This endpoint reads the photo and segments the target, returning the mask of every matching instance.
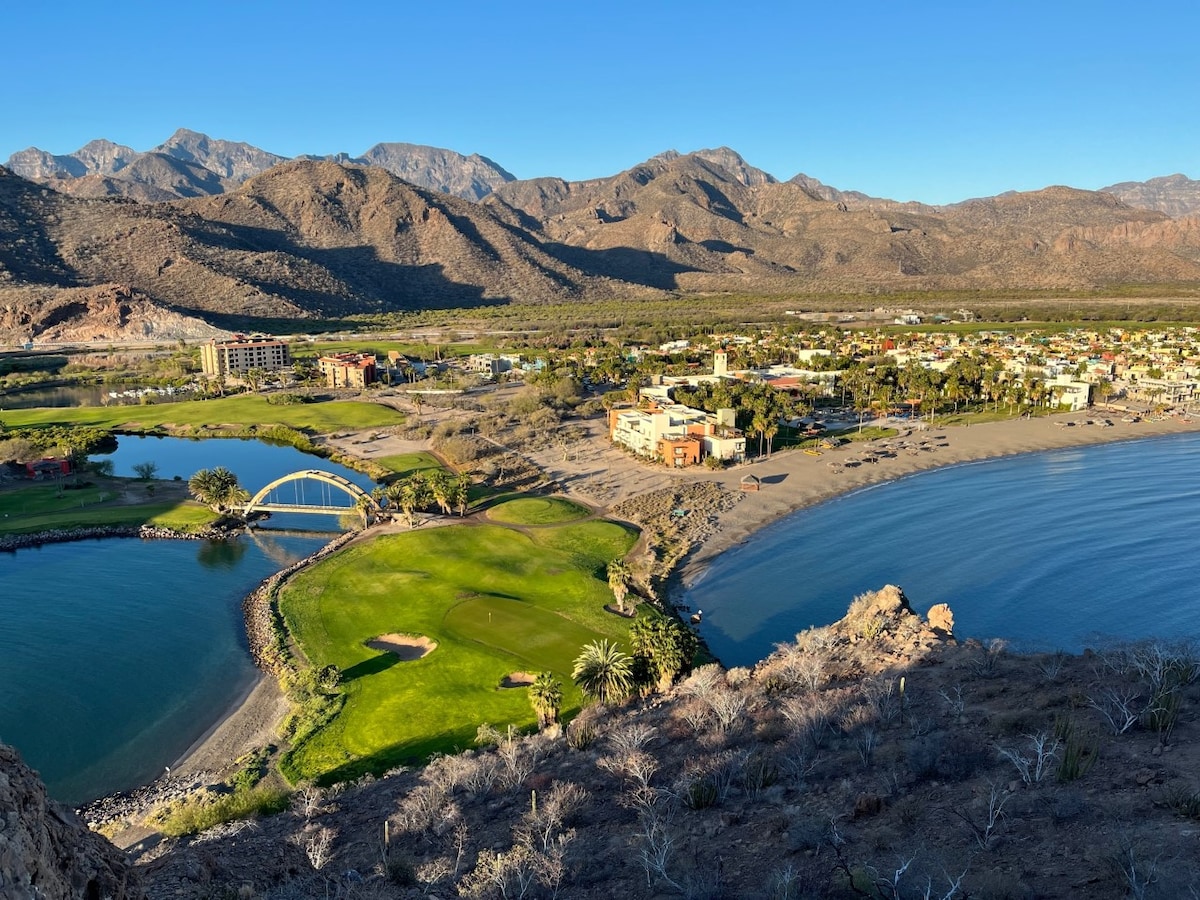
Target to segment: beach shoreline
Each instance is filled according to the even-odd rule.
[[[936,469],[1025,454],[1200,432],[1200,418],[1149,420],[1132,423],[1120,421],[1119,414],[1091,411],[1027,419],[1018,419],[964,426],[936,427],[896,437],[824,451],[819,459],[791,449],[718,473],[704,473],[730,490],[740,490],[743,476],[752,475],[759,479],[760,490],[749,492],[733,508],[717,515],[717,531],[687,554],[671,574],[669,597],[674,602],[703,576],[710,564],[722,553],[751,539],[756,533],[794,513],[864,489]],[[829,464],[862,457],[865,450],[874,450],[903,441],[933,443],[933,450],[904,451],[837,472]],[[1100,425],[1107,419],[1112,426]]]

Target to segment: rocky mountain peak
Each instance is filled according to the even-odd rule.
[[[1144,182],[1125,182],[1105,187],[1101,191],[1111,194],[1129,205],[1159,211],[1175,218],[1200,215],[1200,180],[1194,180],[1183,174],[1178,173],[1172,175],[1152,178]]]
[[[354,161],[383,168],[400,178],[416,185],[471,200],[479,200],[495,191],[499,186],[515,180],[514,176],[493,161],[476,153],[466,156],[451,150],[407,143],[394,142],[376,144]]]
[[[702,160],[725,170],[736,180],[745,186],[779,183],[777,179],[769,173],[748,164],[740,154],[728,147],[722,146],[714,149],[702,149],[683,154],[675,150],[668,150],[652,158],[649,162],[660,161],[669,163],[681,159],[695,159]]]
[[[190,163],[195,163],[234,183],[239,183],[280,163],[286,161],[286,157],[270,153],[244,142],[235,142],[212,138],[202,133],[180,128],[166,141],[154,150]]]

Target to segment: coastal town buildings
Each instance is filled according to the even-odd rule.
[[[675,403],[660,403],[651,396],[648,405],[638,408],[612,409],[609,415],[610,437],[612,441],[642,456],[679,468],[694,465],[709,457],[730,462],[742,462],[745,457],[745,437],[733,424],[733,410],[721,410],[716,415]]]
[[[288,343],[284,341],[262,337],[249,337],[236,334],[232,339],[223,341],[211,340],[201,345],[201,364],[203,373],[210,376],[223,376],[233,374],[244,374],[252,369],[267,372],[290,368],[292,361]]]

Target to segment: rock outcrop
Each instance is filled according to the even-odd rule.
[[[24,764],[14,749],[0,743],[0,896],[9,900],[64,900],[114,898],[133,900],[144,896],[125,856],[102,837],[88,830],[73,812],[50,799],[38,775]]]

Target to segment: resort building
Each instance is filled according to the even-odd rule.
[[[288,342],[274,339],[236,335],[229,341],[212,340],[201,345],[201,362],[204,375],[221,376],[231,374],[243,374],[253,368],[263,372],[289,368],[292,364]]]
[[[1169,406],[1185,406],[1196,401],[1199,384],[1196,380],[1187,378],[1170,378],[1140,377],[1131,383],[1127,389],[1127,397],[1149,403],[1159,403]]]
[[[328,387],[337,387],[362,388],[377,382],[377,361],[374,354],[345,353],[319,357],[318,365]]]
[[[609,416],[611,441],[650,459],[658,460],[674,467],[684,467],[696,464],[710,456],[738,463],[745,459],[745,436],[732,425],[732,411],[724,410],[717,416],[681,404],[669,403],[653,403],[645,408],[611,410]]]

